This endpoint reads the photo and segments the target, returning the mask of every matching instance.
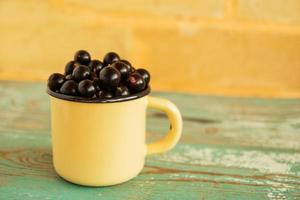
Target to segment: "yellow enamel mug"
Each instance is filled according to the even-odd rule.
[[[105,186],[117,184],[124,182],[133,178],[140,173],[144,165],[145,156],[151,154],[164,152],[175,146],[179,139],[182,131],[182,119],[179,111],[175,105],[168,100],[149,96],[150,88],[138,94],[126,98],[103,100],[85,99],[78,97],[72,97],[52,92],[48,89],[48,94],[50,94],[51,110],[51,130],[52,140],[53,162],[56,172],[63,178],[71,182],[82,185],[91,186]],[[146,118],[146,111],[148,107],[155,108],[164,111],[167,115],[171,124],[170,129],[164,138],[156,142],[149,144],[145,144]]]

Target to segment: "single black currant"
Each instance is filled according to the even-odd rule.
[[[103,61],[104,65],[106,66],[113,63],[114,62],[119,61],[120,59],[119,55],[114,52],[110,52],[108,53],[104,56]]]
[[[77,89],[78,85],[75,81],[71,80],[66,80],[68,81],[64,82],[60,89],[60,92],[63,94],[75,96],[77,95]]]
[[[76,67],[73,71],[72,75],[72,79],[73,79],[78,82],[82,81],[82,80],[90,78],[91,74],[89,67],[82,65],[80,65]]]
[[[121,96],[126,96],[130,95],[130,93],[129,89],[125,86],[119,86],[118,88],[117,86],[114,92],[114,93],[116,97]]]
[[[96,91],[95,87],[93,83],[93,81],[89,80],[86,79],[86,80],[81,81],[78,85],[78,90],[81,96],[86,97],[93,97],[95,95]]]
[[[95,87],[96,91],[100,91],[101,88],[100,87],[101,83],[100,85],[100,79],[99,78],[95,78],[94,80],[93,78],[93,83]]]
[[[142,68],[140,68],[136,70],[137,71],[134,71],[142,76],[146,83],[147,86],[150,81],[150,77],[151,79],[150,74],[147,70],[146,70]]]
[[[132,66],[132,64],[128,61],[124,59],[122,59],[118,61],[125,63],[127,65],[131,68]]]
[[[116,68],[109,66],[102,69],[99,74],[99,78],[101,83],[102,84],[107,87],[117,87],[119,85],[121,78],[121,74]]]
[[[59,90],[62,85],[63,84],[65,80],[65,76],[61,74],[57,73],[55,73],[51,75],[50,76],[48,79],[48,80],[47,84],[49,88],[53,91]]]
[[[72,80],[72,76],[73,75],[69,74],[65,76],[65,79],[68,80]]]
[[[122,62],[127,65],[130,70],[129,69],[130,73],[131,73],[133,69],[131,68],[133,68],[132,64],[128,61],[124,59],[121,59],[120,62]]]
[[[80,50],[76,52],[74,56],[74,61],[75,61],[83,65],[88,65],[91,59],[91,57],[89,53],[87,51],[83,50]]]
[[[67,63],[65,67],[65,72],[64,73],[67,77],[67,75],[72,74],[73,71],[76,66],[78,66],[78,63],[74,61],[71,61]]]
[[[102,99],[108,99],[113,97],[113,94],[111,92],[103,90],[102,90],[98,92],[98,97]]]
[[[134,74],[130,74],[127,79],[127,84],[128,88],[132,91],[137,91],[135,92],[141,91],[146,88],[146,83],[141,75],[137,73],[132,73]]]
[[[95,74],[99,74],[99,73],[104,66],[102,62],[98,60],[92,60],[89,64],[88,66],[90,67],[91,71],[95,73]]]
[[[130,72],[130,70],[129,66],[122,62],[116,61],[118,62],[115,62],[110,66],[116,68],[120,73],[121,74],[121,78],[122,80],[126,80],[126,79]]]

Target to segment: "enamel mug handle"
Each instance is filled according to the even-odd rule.
[[[166,113],[171,124],[171,126],[169,132],[167,133],[165,137],[155,142],[148,144],[147,145],[147,155],[158,153],[161,153],[169,150],[175,146],[179,140],[182,132],[182,118],[180,113],[178,109],[173,103],[168,100],[160,98],[152,97],[148,97],[148,107],[150,108],[154,108],[162,111]]]

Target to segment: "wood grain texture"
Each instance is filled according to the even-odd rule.
[[[173,150],[165,154],[151,156],[147,158],[146,165],[141,174],[129,182],[116,186],[95,188],[83,187],[66,182],[56,175],[52,166],[52,160],[49,118],[49,104],[48,97],[45,92],[45,85],[20,82],[0,82],[0,199],[109,199],[127,199],[131,200],[154,199],[252,199],[300,199],[300,100],[274,100],[250,98],[230,98],[167,93],[153,93],[154,96],[165,97],[175,102],[182,112],[184,121],[184,133],[179,145]],[[147,125],[149,133],[148,141],[154,140],[162,136],[168,128],[168,121],[162,114],[149,109]]]

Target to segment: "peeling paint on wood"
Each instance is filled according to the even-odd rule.
[[[44,84],[38,84],[18,82],[0,82],[0,199],[128,199],[132,200],[153,199],[276,199],[300,199],[300,100],[295,99],[291,100],[215,97],[168,93],[153,93],[153,95],[167,98],[175,102],[182,112],[184,121],[184,133],[179,145],[173,150],[165,154],[148,157],[145,167],[140,175],[127,183],[111,187],[91,188],[75,185],[67,182],[58,177],[53,168],[52,163],[49,112],[49,103]],[[158,112],[149,109],[148,116],[148,142],[163,136],[164,132],[169,128],[167,118]]]

